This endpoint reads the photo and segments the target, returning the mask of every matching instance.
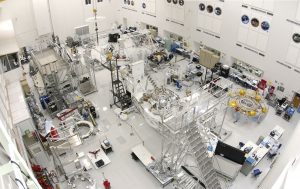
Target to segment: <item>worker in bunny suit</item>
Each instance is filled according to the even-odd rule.
[[[241,116],[240,108],[239,107],[235,107],[234,112],[234,116],[235,120],[234,123],[237,123],[239,120]]]

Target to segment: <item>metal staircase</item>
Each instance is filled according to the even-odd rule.
[[[182,189],[198,189],[196,188],[200,185],[198,183],[194,178],[187,174],[183,172],[182,172],[178,175],[177,188]]]
[[[149,74],[148,76],[147,74],[147,80],[148,78],[147,82],[148,80],[153,86],[156,91],[158,88],[157,84],[156,83]],[[146,88],[147,88],[147,87],[146,86]]]
[[[127,109],[131,106],[132,103],[130,95],[125,91],[123,84],[120,80],[117,80],[113,81],[114,100],[115,104],[120,104],[120,107],[122,110]]]
[[[186,134],[189,146],[190,146],[194,157],[196,160],[199,170],[202,174],[202,178],[206,189],[222,189],[222,188],[219,181],[217,177],[217,174],[213,166],[212,159],[208,157],[207,150],[207,146],[202,140],[201,136],[197,127],[195,124],[191,124],[194,126],[192,126],[187,130]]]

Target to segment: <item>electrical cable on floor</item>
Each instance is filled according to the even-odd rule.
[[[123,121],[125,123],[131,128],[133,132],[135,132],[138,137],[142,142],[144,145],[144,141],[140,136],[138,132],[137,132],[132,124],[128,122],[128,119],[127,121]],[[123,120],[119,120],[121,121]]]

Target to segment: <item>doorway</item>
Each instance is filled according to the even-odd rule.
[[[300,94],[295,92],[292,102],[294,108],[298,109],[300,105]]]

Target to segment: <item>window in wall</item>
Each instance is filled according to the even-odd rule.
[[[148,25],[147,23],[146,28],[146,29],[155,30],[157,32],[158,32],[158,28],[156,26]]]
[[[11,54],[0,56],[0,60],[2,68],[4,72],[7,72],[14,69],[18,68],[20,66],[19,64],[18,57],[17,53],[13,53]]]
[[[169,37],[171,40],[178,41],[182,42],[183,41],[183,37],[179,35],[169,32]]]
[[[85,0],[85,4],[87,5],[91,4],[91,0]]]
[[[264,73],[263,70],[260,69],[249,64],[237,59],[235,59],[235,61],[232,66],[235,69],[243,73],[246,72],[251,75],[254,76],[261,78],[262,77]]]
[[[157,27],[152,25],[146,24],[146,29],[147,29],[152,33],[150,34],[154,37],[157,37],[158,33],[158,28]]]
[[[221,56],[221,52],[213,48],[209,47],[205,45],[203,45],[202,48],[207,50],[218,56]]]

